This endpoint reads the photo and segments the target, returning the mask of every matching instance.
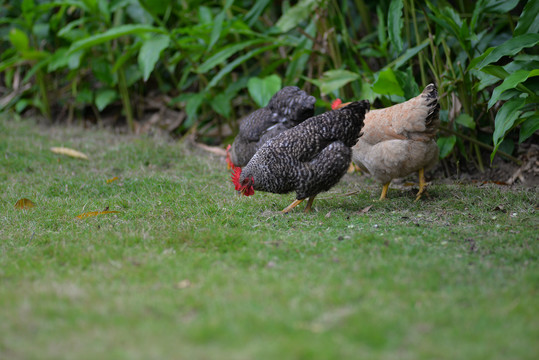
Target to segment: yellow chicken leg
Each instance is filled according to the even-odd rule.
[[[424,168],[422,168],[418,171],[419,183],[419,190],[416,197],[415,201],[418,201],[425,190],[426,184],[424,176]]]
[[[379,201],[386,199],[387,194],[390,182],[389,182],[385,184],[384,183],[381,195]]]
[[[296,200],[291,204],[281,211],[283,214],[287,213],[302,202],[305,200],[303,199],[299,200]]]
[[[306,212],[306,213],[311,211],[311,207],[313,203],[316,196],[315,194],[314,196],[310,197],[306,206],[304,212]]]

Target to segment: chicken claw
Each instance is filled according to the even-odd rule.
[[[296,200],[291,204],[281,211],[284,214],[288,213],[290,211],[295,207],[300,204],[300,203],[304,201],[304,199],[300,199],[302,200]]]

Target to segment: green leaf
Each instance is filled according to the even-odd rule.
[[[477,65],[477,69],[480,69],[489,64],[498,61],[501,57],[506,56],[511,56],[516,54],[524,48],[535,46],[539,41],[539,34],[533,34],[529,33],[529,34],[520,35],[512,38],[495,48]]]
[[[68,63],[69,58],[66,56],[67,50],[68,49],[63,47],[58,49],[57,49],[55,53],[52,55],[47,68],[47,72],[52,72],[58,70],[59,68],[66,67]]]
[[[324,0],[300,0],[297,4],[286,11],[277,22],[275,26],[282,32],[287,32],[292,29],[298,26],[298,24],[307,18],[312,15],[314,8],[319,5]]]
[[[268,51],[281,45],[279,43],[275,43],[275,44],[260,48],[255,49],[237,58],[233,61],[221,69],[217,75],[215,75],[206,87],[206,91],[210,89],[218,83],[224,76],[228,74],[237,66],[242,63],[246,61],[250,58],[258,54],[263,52]]]
[[[116,91],[111,89],[100,89],[99,91],[98,89],[95,99],[95,104],[99,111],[103,111],[105,108],[107,106],[117,99],[119,98],[119,97]]]
[[[527,139],[532,135],[536,132],[535,131],[539,130],[539,112],[535,112],[535,113],[526,119],[521,125],[519,137],[519,143],[521,143]]]
[[[379,23],[377,27],[377,33],[379,42],[381,47],[385,49],[386,43],[386,28],[384,20],[383,12],[380,6],[381,5],[377,5],[377,15]]]
[[[360,78],[360,74],[344,70],[330,70],[326,71],[320,79],[311,79],[310,81],[320,88],[321,94],[328,94],[342,87],[352,81],[354,81]]]
[[[501,79],[505,79],[509,74],[503,67],[494,65],[487,65],[481,69],[481,71],[487,74],[495,76]]]
[[[404,96],[404,91],[400,85],[392,69],[388,68],[379,72],[379,73],[375,75],[376,80],[372,86],[372,90],[378,94],[387,95],[393,95]]]
[[[143,80],[147,81],[156,64],[159,59],[160,55],[163,50],[169,46],[170,40],[169,35],[158,34],[147,40],[143,44],[139,52],[138,58],[138,62],[141,69],[143,73]]]
[[[527,33],[539,33],[539,0],[529,0],[525,6],[519,18],[519,20],[512,36],[518,36]]]
[[[250,78],[247,84],[248,90],[251,97],[257,104],[260,107],[265,107],[273,95],[280,90],[282,85],[280,77],[277,75],[270,75],[270,76],[263,78],[254,77]]]
[[[231,113],[230,98],[227,93],[221,93],[214,97],[210,103],[213,110],[224,117],[229,117]]]
[[[226,60],[231,56],[244,49],[247,47],[268,41],[263,39],[257,39],[255,40],[251,40],[229,46],[219,51],[209,58],[197,68],[196,73],[205,73]]]
[[[507,13],[515,8],[518,4],[519,0],[489,0],[486,2],[486,6],[484,10],[485,12],[494,13]]]
[[[499,100],[501,94],[506,90],[515,88],[519,84],[525,81],[530,77],[539,76],[539,68],[531,71],[525,70],[519,70],[513,73],[506,77],[502,84],[495,88],[490,99],[488,103],[488,110]]]
[[[221,11],[215,18],[213,22],[213,26],[210,38],[210,41],[208,45],[208,51],[210,51],[213,47],[221,35],[223,22],[224,21],[225,13],[224,11]]]
[[[128,24],[112,28],[102,33],[85,38],[76,42],[72,44],[68,52],[71,53],[98,45],[123,36],[130,35],[139,35],[154,32],[159,33],[166,34],[166,31],[160,28],[155,27],[148,25],[140,25]]]
[[[399,68],[403,65],[407,63],[409,59],[410,59],[420,52],[422,50],[429,45],[429,39],[427,38],[422,41],[419,45],[412,48],[407,49],[404,53],[404,54],[399,57],[391,63],[386,66],[392,68],[395,70]]]
[[[491,163],[499,146],[503,140],[506,134],[512,127],[515,121],[520,115],[522,111],[519,110],[523,107],[525,102],[525,98],[513,98],[505,103],[499,110],[496,116],[495,121],[495,129],[493,135],[493,139],[494,149],[491,154]]]
[[[186,106],[185,110],[187,114],[187,120],[185,124],[184,125],[189,128],[193,124],[197,117],[197,112],[203,101],[205,97],[205,93],[195,93],[197,94],[193,94],[187,99]]]
[[[19,53],[21,53],[28,50],[29,48],[29,41],[28,37],[25,32],[22,31],[16,28],[12,28],[9,33],[9,39],[12,45],[16,48]]]
[[[403,24],[403,0],[392,0],[389,7],[388,20],[388,32],[390,43],[394,46],[397,53],[401,53],[403,48],[403,41],[401,35],[401,31]]]
[[[439,159],[443,159],[449,155],[453,149],[455,145],[456,141],[456,136],[452,135],[448,137],[441,137],[437,139],[437,144],[440,152],[439,153]]]
[[[469,115],[465,113],[461,113],[455,120],[456,123],[468,128],[473,129],[475,129],[476,125],[476,124],[473,118]]]

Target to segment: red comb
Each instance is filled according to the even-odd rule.
[[[241,190],[241,185],[239,181],[242,169],[239,167],[238,167],[233,168],[233,169],[231,178],[236,190],[237,191]]]
[[[331,106],[332,110],[334,110],[338,108],[342,103],[342,100],[338,98],[332,102]]]
[[[230,151],[231,145],[229,144],[226,149],[226,155],[227,169],[228,169],[234,170],[236,168],[231,159],[229,149]]]

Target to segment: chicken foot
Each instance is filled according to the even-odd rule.
[[[306,199],[302,199],[300,200],[296,200],[291,204],[281,211],[284,214],[288,213],[290,211],[295,207],[305,200]],[[304,212],[310,212],[311,210],[312,205],[316,196],[317,195],[308,198],[308,202],[305,208]]]
[[[296,199],[294,202],[281,211],[284,214],[288,213],[290,211],[295,207],[300,204],[300,203],[304,201],[304,199],[298,200]]]
[[[387,198],[387,194],[390,183],[389,181],[388,183],[384,184],[383,187],[381,195],[379,201],[381,201]]]
[[[424,174],[424,168],[422,168],[418,171],[419,183],[419,190],[416,197],[415,201],[417,201],[422,197],[420,196],[424,193],[426,186],[426,184]]]
[[[306,213],[311,211],[311,207],[313,203],[316,196],[315,194],[314,196],[310,197],[306,206],[304,210],[305,213],[306,211]]]

